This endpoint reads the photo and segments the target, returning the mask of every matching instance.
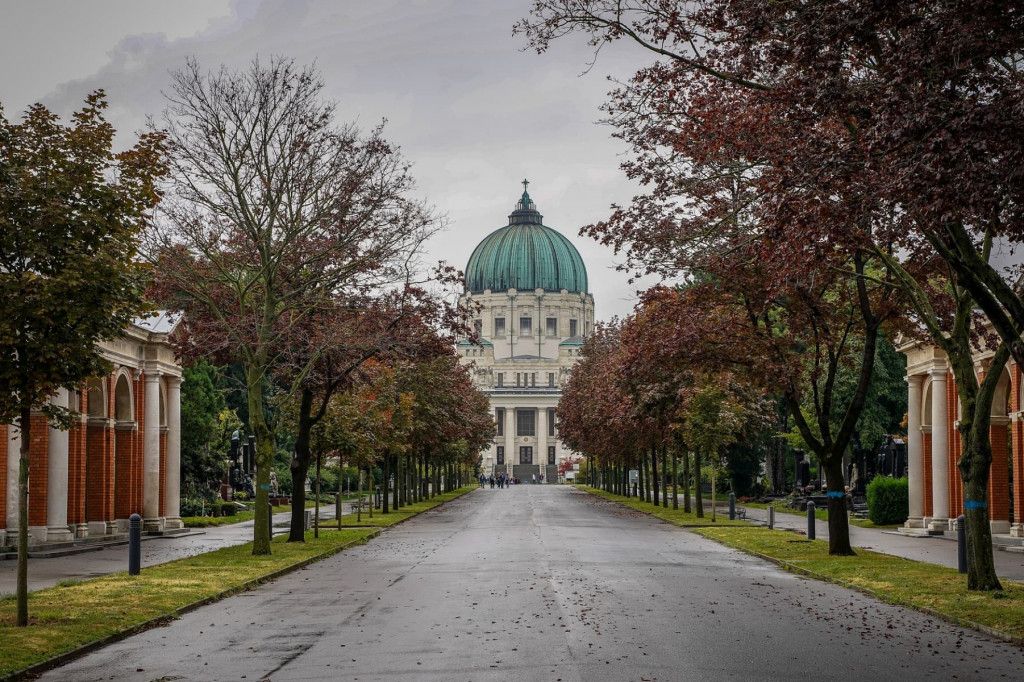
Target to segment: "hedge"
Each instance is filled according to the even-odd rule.
[[[907,478],[894,478],[880,475],[873,478],[867,487],[868,518],[876,525],[886,525],[903,523],[908,517],[909,500],[908,483]]]

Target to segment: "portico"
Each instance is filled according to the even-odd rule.
[[[108,536],[126,532],[131,513],[141,513],[146,531],[159,532],[183,528],[180,518],[180,396],[181,370],[168,339],[178,321],[164,312],[137,320],[119,338],[99,344],[101,353],[111,366],[110,373],[87,381],[76,390],[59,389],[51,401],[74,412],[73,423],[67,430],[48,425],[44,414],[33,415],[30,449],[29,518],[30,544],[60,544],[78,539]],[[18,508],[18,471],[22,430],[14,424],[0,426],[0,508],[5,511],[4,527],[0,529],[0,546],[16,543]]]
[[[909,344],[899,349],[907,356],[908,405],[908,457],[909,517],[901,531],[911,534],[939,534],[955,530],[955,520],[962,512],[964,501],[963,487],[957,466],[962,446],[957,424],[960,414],[960,401],[946,355],[937,348],[921,344]],[[1024,414],[1021,410],[1022,370],[1012,361],[1003,372],[996,389],[992,407],[990,430],[993,458],[989,476],[988,505],[992,533],[1024,537],[1024,486],[1018,473],[1011,492],[1011,456],[1015,473],[1024,471]],[[976,358],[975,370],[980,378],[985,375],[991,353],[979,353]]]

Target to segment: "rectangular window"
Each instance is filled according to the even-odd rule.
[[[495,416],[497,436],[504,436],[505,408],[495,408]]]
[[[548,373],[548,386],[550,387],[554,387],[555,385],[555,374],[553,373]]]
[[[557,336],[557,318],[549,317],[546,320],[546,334],[549,336]]]
[[[515,382],[516,388],[520,386],[521,379],[521,375],[518,371],[515,376],[516,376],[516,384]]]
[[[569,319],[569,336],[573,337],[577,336],[578,328],[578,324],[576,319]]]
[[[505,450],[504,446],[497,446],[496,451],[497,449],[496,460],[497,465],[505,465]]]
[[[528,317],[520,317],[520,336],[532,336],[532,318]]]
[[[536,413],[535,409],[516,409],[517,428],[516,431],[516,436],[536,436]]]
[[[547,424],[548,436],[554,437],[556,434],[556,412],[555,408],[547,408]]]
[[[482,319],[475,319],[473,325],[475,334],[478,336],[482,335]]]
[[[520,446],[520,464],[533,464],[533,448],[530,446]]]
[[[498,317],[494,319],[494,336],[500,338],[505,336],[505,317]]]
[[[531,375],[531,386],[535,387],[536,385],[536,378],[537,374],[538,373],[534,372]]]
[[[497,387],[503,387],[503,381],[504,375],[502,372],[498,372],[500,373],[497,373]]]
[[[555,457],[556,457],[555,450],[555,446],[548,446],[547,458],[547,462],[550,466],[556,464]]]

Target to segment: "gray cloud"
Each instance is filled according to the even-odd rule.
[[[591,54],[582,39],[561,41],[543,56],[523,51],[524,41],[512,36],[512,24],[527,12],[530,2],[502,0],[379,0],[375,2],[235,1],[224,16],[183,5],[182,12],[193,12],[194,34],[181,16],[170,36],[140,19],[128,25],[92,73],[84,78],[71,68],[63,78],[45,70],[50,82],[33,84],[47,94],[42,100],[61,113],[70,112],[90,89],[104,87],[111,99],[111,117],[121,132],[141,129],[147,116],[161,111],[169,72],[180,67],[187,56],[197,56],[204,66],[242,65],[256,56],[287,55],[303,63],[316,62],[323,74],[329,96],[338,100],[340,117],[369,127],[386,117],[389,135],[413,162],[421,193],[450,217],[451,228],[431,242],[429,256],[463,267],[473,245],[504,222],[520,192],[519,179],[529,177],[531,194],[548,223],[573,239],[587,264],[600,318],[629,313],[636,289],[615,271],[610,251],[575,234],[580,226],[607,216],[609,203],[627,201],[635,190],[617,169],[624,146],[610,138],[610,129],[595,124],[609,85],[604,74],[625,78],[647,57],[622,45],[604,52],[594,70],[582,76]],[[78,48],[71,39],[60,49],[72,52]]]

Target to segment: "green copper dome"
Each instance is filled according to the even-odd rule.
[[[540,289],[557,292],[563,289],[575,293],[586,293],[588,284],[586,270],[578,251],[567,238],[557,231],[542,224],[542,217],[525,189],[509,220],[509,224],[491,233],[473,250],[466,267],[466,291],[479,294],[486,290],[501,292],[512,288],[522,291]]]

